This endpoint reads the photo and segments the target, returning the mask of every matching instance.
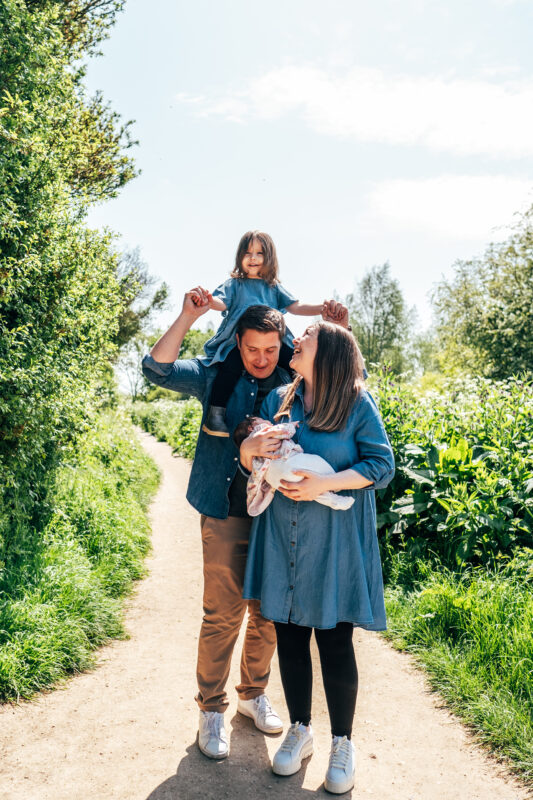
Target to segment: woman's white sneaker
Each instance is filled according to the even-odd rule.
[[[253,719],[256,727],[263,732],[269,734],[278,733],[283,730],[283,725],[281,720],[278,715],[274,712],[266,695],[264,694],[249,700],[238,699],[238,704],[237,708],[238,712]]]
[[[341,794],[348,791],[353,787],[355,778],[355,749],[353,744],[346,736],[340,737],[334,736],[332,743],[329,764],[324,783],[324,787],[329,793]]]
[[[273,773],[287,777],[299,771],[303,759],[309,756],[313,753],[313,735],[311,726],[308,728],[296,721],[289,729],[282,744],[276,753],[273,760],[272,767]]]
[[[215,759],[221,759],[227,757],[229,752],[228,740],[224,726],[224,717],[223,713],[212,711],[212,712],[200,710],[199,721],[198,744],[199,748],[207,757]]]

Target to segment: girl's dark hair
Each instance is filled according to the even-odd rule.
[[[341,430],[345,426],[356,399],[364,384],[364,361],[354,336],[340,325],[322,321],[317,323],[318,331],[317,349],[313,369],[313,405],[307,422],[310,428],[327,432]],[[293,404],[296,391],[303,378],[299,375],[287,388],[282,404],[275,417],[276,422],[281,417],[289,415]]]
[[[235,265],[231,273],[231,277],[236,278],[246,278],[246,275],[242,268],[242,262],[250,244],[253,240],[257,240],[261,243],[263,250],[263,265],[261,269],[261,276],[265,282],[272,286],[279,282],[278,275],[278,263],[276,251],[274,243],[271,237],[262,231],[255,230],[249,231],[243,235],[239,243],[235,260]]]

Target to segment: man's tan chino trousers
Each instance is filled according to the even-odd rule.
[[[249,537],[252,522],[250,518],[232,517],[222,520],[201,515],[204,572],[203,619],[200,633],[198,653],[197,676],[199,690],[196,699],[202,710],[224,712],[229,705],[225,689],[229,674],[232,655],[246,609],[249,614],[241,660],[241,683],[236,687],[240,698],[249,700],[263,693],[269,678],[271,661],[276,645],[276,635],[273,623],[260,615],[259,601],[242,599],[242,592]]]

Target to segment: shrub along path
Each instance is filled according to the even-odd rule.
[[[161,487],[151,509],[153,552],[148,561],[149,577],[140,583],[128,606],[126,626],[132,637],[101,649],[98,669],[67,681],[62,689],[41,696],[34,702],[0,708],[0,786],[3,800],[64,800],[89,796],[98,800],[216,800],[223,798],[307,798],[324,794],[322,785],[329,749],[329,733],[325,702],[318,669],[315,674],[315,754],[295,777],[283,779],[272,775],[269,763],[281,739],[258,733],[249,720],[237,715],[234,693],[226,716],[231,745],[230,758],[218,763],[204,758],[196,748],[197,709],[194,702],[196,641],[201,619],[201,556],[198,515],[184,501],[189,462],[172,456],[169,446],[142,432],[142,442],[164,472]],[[378,635],[356,630],[355,638],[361,686],[354,733],[359,759],[354,797],[402,800],[524,800],[529,795],[493,761],[488,759],[473,743],[468,733],[427,689],[423,676],[413,665],[409,657],[390,648]],[[269,693],[271,699],[286,721],[278,669],[275,663]],[[229,685],[238,683],[238,663],[236,658]]]

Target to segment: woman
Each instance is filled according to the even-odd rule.
[[[324,788],[333,793],[344,793],[354,785],[355,753],[351,738],[358,679],[352,640],[353,625],[376,631],[386,629],[381,566],[377,539],[374,489],[386,486],[394,474],[393,454],[376,405],[363,384],[363,358],[351,333],[337,325],[322,321],[308,327],[302,337],[294,339],[294,355],[290,365],[297,374],[293,383],[270,392],[263,405],[260,416],[273,421],[300,421],[295,438],[305,452],[319,454],[335,468],[335,475],[323,476],[301,470],[301,483],[284,483],[265,512],[254,520],[249,547],[243,597],[261,600],[261,613],[276,624],[281,677],[292,724],[273,761],[273,771],[280,775],[293,775],[313,749],[311,722],[312,669],[309,643],[314,628],[319,651],[333,739]],[[333,510],[312,500],[327,490],[352,495],[355,501],[350,510]],[[241,446],[242,466],[250,468],[254,447],[253,434]]]

